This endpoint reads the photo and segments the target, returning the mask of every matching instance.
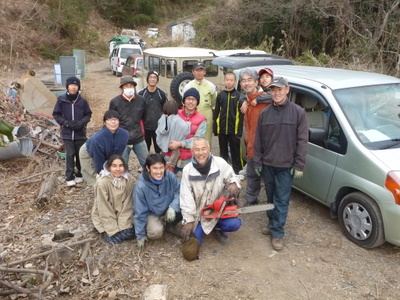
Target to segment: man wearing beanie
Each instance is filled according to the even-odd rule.
[[[216,88],[214,84],[204,78],[206,73],[206,67],[204,63],[198,60],[193,66],[192,72],[195,78],[195,79],[189,82],[185,87],[185,91],[191,88],[195,88],[199,92],[200,96],[200,103],[198,107],[198,111],[206,118],[207,122],[205,137],[211,146],[211,142],[213,130],[213,109],[215,105],[216,99]]]
[[[178,111],[178,116],[185,121],[189,121],[191,123],[189,135],[185,139],[181,141],[171,141],[170,144],[169,149],[173,150],[180,148],[180,155],[177,163],[175,169],[175,173],[181,170],[187,164],[191,162],[192,156],[191,148],[193,139],[196,137],[204,137],[206,129],[206,119],[203,115],[198,112],[197,107],[200,102],[200,95],[198,91],[194,88],[190,88],[184,93],[182,102],[184,107]],[[165,154],[167,161],[171,154],[171,150]]]
[[[165,92],[159,88],[157,86],[159,79],[159,74],[155,71],[150,71],[147,76],[147,87],[141,90],[138,94],[143,96],[145,100],[146,109],[144,119],[145,139],[147,146],[148,151],[150,152],[150,148],[153,142],[155,152],[160,154],[161,150],[156,142],[156,130],[158,125],[158,121],[162,114],[162,108],[167,100],[167,96]]]
[[[86,125],[90,120],[92,112],[86,99],[83,98],[79,93],[81,85],[80,80],[76,77],[69,77],[66,81],[66,93],[58,97],[56,104],[53,111],[53,116],[56,121],[61,127],[61,137],[63,141],[66,154],[66,168],[65,177],[67,186],[73,186],[83,181],[79,156],[79,151],[81,147],[87,140],[86,129]]]

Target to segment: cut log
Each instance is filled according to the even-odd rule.
[[[42,182],[38,196],[36,200],[36,204],[40,206],[42,206],[46,204],[50,201],[54,194],[54,192],[56,188],[57,182],[57,178],[56,173],[52,173],[43,177],[43,182]]]

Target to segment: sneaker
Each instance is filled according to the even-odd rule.
[[[283,240],[280,238],[276,238],[272,237],[271,241],[273,249],[277,251],[279,251],[283,249]]]
[[[74,181],[76,182],[74,183],[82,183],[84,181],[82,177],[75,177]]]
[[[226,246],[230,244],[230,241],[227,235],[220,230],[221,229],[215,228],[213,231],[214,236],[218,242],[222,245]]]
[[[70,187],[77,185],[76,184],[75,180],[69,180],[71,181],[66,181],[67,186]]]
[[[263,228],[261,229],[261,233],[264,235],[270,236],[271,234],[271,233],[268,227]]]

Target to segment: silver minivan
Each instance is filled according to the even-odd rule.
[[[307,159],[303,178],[295,180],[294,187],[305,194],[330,207],[332,215],[338,218],[340,227],[345,236],[357,245],[367,248],[377,247],[387,241],[395,245],[400,246],[400,79],[380,74],[337,69],[285,65],[271,66],[276,76],[282,76],[288,79],[291,89],[289,96],[291,101],[303,107],[307,114],[309,129],[309,141]],[[259,70],[265,66],[252,68]]]

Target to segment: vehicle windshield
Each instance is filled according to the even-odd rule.
[[[141,53],[140,49],[134,48],[122,48],[121,51],[120,57],[122,58],[126,58],[130,55],[135,54],[141,54]]]
[[[390,84],[371,86],[360,87],[335,91],[334,94],[339,104],[342,108],[349,122],[360,141],[369,149],[377,149],[400,148],[400,83],[395,84]]]

